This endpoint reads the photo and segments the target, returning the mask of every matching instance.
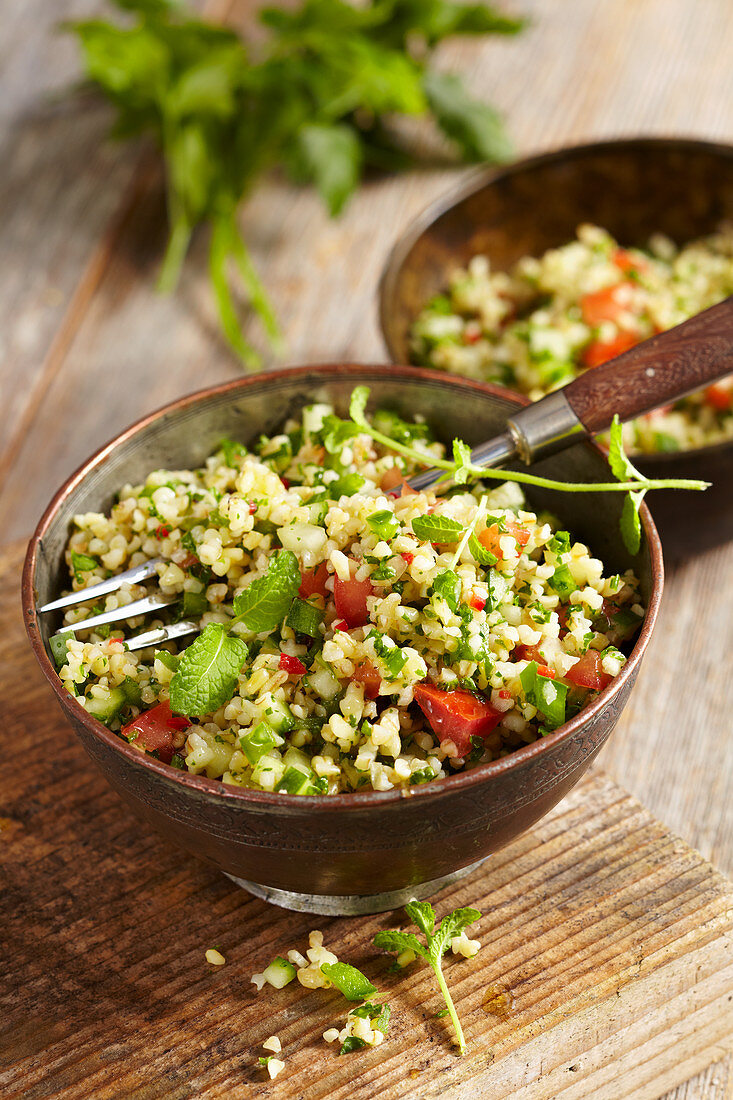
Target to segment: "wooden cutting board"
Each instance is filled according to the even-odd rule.
[[[0,653],[3,749],[0,794],[2,988],[0,994],[0,1094],[3,1100],[61,1098],[147,1100],[271,1095],[275,1100],[460,1097],[490,1100],[653,1100],[733,1050],[733,885],[600,771],[589,776],[537,827],[433,900],[439,916],[459,905],[476,905],[484,914],[477,928],[483,947],[476,959],[447,962],[447,976],[467,1033],[468,1053],[458,1057],[429,971],[419,963],[401,976],[387,974],[388,960],[369,946],[375,931],[400,924],[400,913],[354,919],[327,919],[280,911],[249,896],[216,872],[159,840],[131,816],[94,770],[60,713],[26,646],[18,605],[19,547],[0,557]],[[393,1005],[389,1036],[381,1047],[340,1057],[321,1034],[345,1017],[346,1003],[335,991],[306,991],[296,983],[256,995],[249,976],[290,947],[306,948],[308,930],[318,927],[337,956],[363,969]],[[274,1084],[255,1066],[264,1040],[274,1032],[282,1041],[286,1068]],[[204,951],[217,945],[228,960],[220,969],[205,963]]]

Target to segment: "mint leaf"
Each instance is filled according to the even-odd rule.
[[[281,550],[271,560],[266,574],[252,582],[234,601],[235,619],[243,621],[249,630],[259,633],[275,629],[286,616],[301,584],[301,576],[296,556],[291,550]]]
[[[361,971],[351,965],[341,962],[325,963],[321,965],[321,971],[348,1000],[355,1001],[362,1001],[377,992],[377,988],[371,983]]]
[[[220,623],[211,623],[182,654],[178,668],[170,683],[170,706],[174,712],[191,717],[199,717],[212,714],[232,697],[240,671],[247,657],[248,647],[244,641],[228,633],[226,627]]]
[[[324,419],[319,434],[325,448],[331,454],[339,455],[348,440],[359,434],[359,427],[351,421],[344,420],[332,414],[328,414]]]
[[[613,418],[609,433],[609,448],[608,461],[614,474],[620,482],[628,481],[645,480],[644,476],[635,468],[626,454],[623,443],[623,434],[622,425],[617,414]]]
[[[415,925],[427,936],[432,935],[435,924],[435,914],[432,905],[427,902],[422,902],[414,899],[405,906],[405,911]]]
[[[419,516],[412,520],[412,531],[423,541],[441,544],[451,544],[456,542],[464,532],[464,528],[462,524],[448,517],[434,515]]]
[[[373,939],[374,946],[386,951],[393,951],[399,953],[409,950],[422,957],[427,959],[427,951],[416,935],[413,933],[392,930],[378,932]]]
[[[455,910],[443,919],[434,934],[430,946],[430,952],[435,957],[442,955],[449,948],[452,938],[459,935],[465,928],[479,919],[481,914],[478,910],[468,907]]]
[[[498,560],[497,556],[485,548],[476,535],[472,534],[469,539],[468,544],[469,551],[476,562],[485,567],[497,565]]]

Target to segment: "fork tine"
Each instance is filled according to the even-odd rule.
[[[140,615],[166,607],[175,601],[179,597],[157,595],[143,598],[107,612],[102,613],[66,626],[64,630],[71,628],[74,632],[91,629],[101,625],[123,621],[136,617]]]
[[[132,584],[137,583],[154,575],[156,571],[156,566],[161,559],[153,559],[109,578],[94,585],[47,603],[37,609],[38,613],[74,606],[95,598],[120,589],[125,582]]]
[[[132,637],[126,640],[127,649],[133,651],[160,644],[188,634],[201,632],[200,624],[189,621],[182,621],[177,623],[154,629]]]

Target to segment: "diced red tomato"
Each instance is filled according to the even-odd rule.
[[[602,669],[602,658],[600,652],[596,650],[588,650],[567,673],[565,677],[569,682],[578,686],[595,690],[601,690],[607,686],[613,678]]]
[[[648,263],[641,257],[635,257],[628,251],[622,248],[617,248],[613,253],[611,257],[612,262],[624,273],[642,273],[648,269]]]
[[[285,671],[290,675],[302,676],[307,672],[307,668],[297,657],[283,653],[280,653],[279,669]]]
[[[541,676],[552,679],[556,679],[556,672],[548,666],[543,664],[538,664],[537,669],[537,673]]]
[[[471,736],[487,736],[502,718],[502,713],[466,690],[442,691],[430,684],[418,684],[414,689],[414,698],[441,743],[449,740],[453,742],[460,757],[465,755],[471,750]]]
[[[326,587],[326,582],[329,576],[326,563],[322,562],[312,570],[302,573],[301,578],[301,584],[299,588],[299,596],[303,599],[307,599],[311,596],[318,595],[326,599],[328,594]]]
[[[335,631],[342,630],[347,630],[349,625],[345,620],[341,619],[333,622],[333,628]]]
[[[253,515],[256,513],[258,506],[255,501],[248,501],[249,514]]]
[[[172,714],[168,702],[162,702],[149,710],[141,713],[121,730],[122,736],[131,741],[148,752],[157,752],[159,759],[169,764],[174,752],[173,738],[174,732],[187,729],[191,723],[186,717]]]
[[[717,411],[725,412],[730,410],[733,405],[733,385],[727,380],[715,383],[707,388],[704,395],[705,401],[708,405]]]
[[[288,490],[290,487],[290,482],[287,478],[283,477],[280,478],[280,479],[285,489]]]
[[[162,524],[155,528],[154,537],[159,540],[161,540],[166,537],[170,534],[170,529],[165,525]]]
[[[469,601],[470,606],[474,609],[478,611],[482,611],[486,604],[486,599],[479,596],[473,593]]]
[[[585,295],[579,301],[584,322],[591,327],[596,327],[606,321],[616,321],[622,313],[628,310],[633,299],[633,284],[628,281],[624,280],[613,285]]]
[[[476,324],[470,325],[470,324],[465,327],[462,338],[465,345],[471,345],[477,343],[481,338],[482,334],[480,325]]]
[[[353,677],[353,679],[362,684],[364,688],[364,694],[366,698],[371,699],[377,698],[381,684],[381,677],[377,669],[369,662],[364,662],[356,666]]]
[[[540,651],[540,647],[536,645],[531,646],[520,644],[513,648],[512,655],[518,660],[534,661],[543,665],[544,659]]]
[[[410,565],[414,560],[415,555],[410,552],[402,552],[400,556],[402,557],[406,564]]]
[[[522,546],[526,545],[530,536],[528,529],[511,521],[505,521],[506,531],[502,532],[498,524],[493,524],[478,534],[478,540],[489,552],[494,554],[500,562],[503,558],[503,552],[500,545],[500,539],[506,534],[510,535]]]
[[[384,473],[380,481],[380,486],[384,491],[401,497],[416,494],[416,491],[407,482],[401,470],[397,467],[392,467]],[[399,487],[399,494],[396,492]]]
[[[636,346],[639,342],[639,337],[629,332],[621,332],[610,341],[592,341],[584,350],[582,356],[583,365],[589,369],[600,366]]]
[[[344,619],[351,628],[365,625],[369,619],[369,615],[367,607],[367,597],[374,593],[370,579],[359,581],[352,577],[347,581],[343,581],[336,575],[334,582],[334,597],[337,614]]]

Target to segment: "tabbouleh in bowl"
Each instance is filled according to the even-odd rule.
[[[533,487],[527,508],[537,514],[561,510],[564,528],[598,552],[611,575],[632,571],[639,581],[639,600],[647,612],[621,670],[611,682],[562,726],[493,760],[456,771],[440,781],[310,796],[250,788],[171,766],[104,725],[63,686],[51,657],[50,637],[61,624],[61,615],[38,615],[35,607],[55,598],[70,583],[66,555],[75,515],[110,512],[122,485],[144,485],[151,469],[188,470],[203,467],[223,436],[242,441],[252,452],[260,435],[274,436],[309,403],[331,404],[344,417],[354,385],[371,386],[373,408],[386,406],[407,422],[421,415],[446,443],[456,435],[473,445],[498,432],[522,399],[488,386],[417,368],[349,364],[284,370],[239,380],[181,399],[139,421],[93,455],[55,494],[30,541],[23,577],[23,610],[31,645],[51,689],[89,756],[138,817],[190,856],[208,861],[258,896],[289,908],[322,913],[364,913],[396,908],[414,896],[426,897],[506,844],[544,815],[575,785],[612,730],[630,694],[658,613],[664,574],[659,541],[645,505],[641,508],[642,538],[640,553],[631,556],[618,529],[623,500],[620,493],[561,494]],[[607,481],[607,464],[597,448],[587,442],[537,464],[537,473],[564,480]]]
[[[65,557],[72,589],[80,591],[115,573],[158,558],[157,586],[128,585],[100,601],[67,610],[64,623],[75,635],[56,638],[62,683],[86,710],[138,748],[180,768],[241,787],[292,794],[408,789],[499,758],[559,727],[609,684],[627,660],[619,647],[636,633],[645,613],[634,571],[614,574],[552,516],[531,510],[518,484],[458,486],[446,496],[411,491],[403,482],[416,468],[339,416],[329,404],[317,402],[248,448],[227,438],[198,469],[153,469],[142,484],[122,486],[110,511],[76,514]],[[143,620],[84,631],[84,619],[156,591],[175,600],[148,628],[181,618],[226,626],[240,642],[228,691],[218,693],[211,708],[177,687],[187,673],[178,663],[189,639],[134,653],[125,649],[125,639],[143,630]],[[395,440],[409,441],[426,455],[424,466],[446,452],[422,418],[407,420],[384,408],[374,413],[374,423]],[[260,609],[268,584],[281,602],[273,615]],[[237,615],[245,593],[253,607]]]
[[[652,235],[646,249],[621,247],[608,231],[586,223],[579,227],[576,239],[538,256],[524,256],[507,271],[493,271],[486,255],[477,255],[451,275],[449,288],[426,305],[410,329],[413,361],[469,377],[504,385],[536,400],[653,335],[678,324],[733,294],[733,226],[680,246],[662,234]],[[653,454],[698,448],[733,439],[733,376],[624,426],[624,442],[629,451]]]

